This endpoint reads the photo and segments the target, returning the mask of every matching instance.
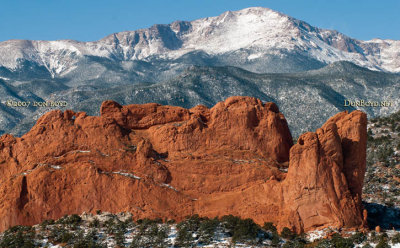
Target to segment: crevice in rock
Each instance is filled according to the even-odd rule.
[[[28,196],[27,179],[27,178],[28,177],[24,176],[21,183],[21,189],[19,198],[17,204],[18,209],[21,210],[24,208],[24,207],[28,202],[29,201]]]

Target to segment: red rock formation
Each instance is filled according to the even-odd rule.
[[[71,111],[52,111],[41,117],[30,131],[19,139],[5,134],[0,139],[0,230],[19,224],[34,224],[50,218],[57,219],[65,215],[99,210],[113,212],[129,211],[133,213],[135,219],[160,217],[179,220],[194,213],[210,217],[231,214],[254,219],[259,225],[272,220],[280,229],[287,226],[298,232],[331,226],[336,227],[356,227],[364,224],[360,197],[365,167],[366,133],[366,116],[362,112],[340,113],[328,120],[324,126],[316,132],[303,134],[294,147],[286,121],[274,103],[263,104],[260,100],[248,97],[231,97],[209,109],[203,105],[190,109],[152,104],[122,106],[112,101],[105,101],[101,107],[101,116],[97,117]],[[288,173],[284,172],[289,165]]]

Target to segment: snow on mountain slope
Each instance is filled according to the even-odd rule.
[[[34,62],[47,68],[52,76],[62,76],[75,69],[79,60],[86,56],[95,56],[109,58],[117,61],[150,60],[155,57],[165,59],[176,59],[188,53],[196,51],[202,51],[210,55],[220,56],[237,51],[246,50],[248,55],[246,60],[250,61],[270,55],[281,56],[285,54],[291,54],[305,56],[327,64],[337,61],[346,60],[370,69],[396,73],[400,72],[400,41],[375,39],[368,41],[363,41],[350,38],[336,31],[316,28],[304,22],[266,8],[255,7],[236,11],[228,11],[219,16],[200,19],[189,22],[183,21],[177,21],[168,25],[155,25],[149,28],[112,34],[98,41],[90,42],[81,42],[69,40],[49,41],[39,41],[11,40],[0,43],[0,65],[12,70],[18,69],[20,61],[26,60]]]

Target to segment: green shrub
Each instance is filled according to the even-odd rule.
[[[203,220],[200,224],[199,231],[199,238],[198,242],[203,245],[206,245],[211,243],[215,234],[217,228],[220,224],[220,221],[216,218],[212,219],[207,219]]]
[[[50,239],[55,243],[68,243],[74,239],[74,234],[70,232],[63,226],[54,226],[51,230],[50,234],[49,235],[49,239]]]
[[[147,228],[149,225],[154,224],[158,224],[162,223],[162,220],[160,219],[154,219],[156,220],[146,218],[145,219],[141,219],[137,220],[137,224],[141,225],[142,226]]]
[[[324,239],[318,242],[316,248],[353,248],[354,246],[354,245],[351,239],[347,239],[342,237],[340,234],[336,233],[332,236],[332,239]]]
[[[232,215],[226,215],[222,217],[221,218],[222,226],[225,228],[230,236],[234,236],[233,235],[234,230],[237,225],[237,224],[240,220],[240,218]]]
[[[293,239],[295,237],[295,233],[292,232],[288,227],[284,227],[282,230],[281,235],[282,238],[289,239]]]
[[[123,230],[119,230],[114,233],[114,239],[116,243],[117,246],[122,247],[124,246],[125,238],[125,231]]]
[[[365,234],[360,232],[356,232],[356,233],[352,235],[350,239],[351,239],[352,242],[356,244],[360,244],[364,242],[364,240],[365,242],[367,238]]]
[[[135,235],[132,240],[131,245],[128,247],[133,248],[139,248],[146,247],[147,243],[146,244],[144,240],[143,240],[141,236],[137,235]]]
[[[66,217],[65,224],[78,225],[82,222],[82,218],[78,215],[76,214],[74,214],[72,215],[67,218]]]
[[[193,247],[195,244],[195,240],[193,236],[192,232],[187,225],[181,224],[183,225],[178,225],[182,223],[179,223],[177,226],[178,230],[176,240],[175,242],[178,247]]]
[[[280,242],[280,238],[278,234],[276,233],[278,232],[273,232],[271,239],[271,246],[274,247],[279,247]]]
[[[102,248],[106,246],[99,244],[99,238],[96,229],[91,229],[84,237],[82,232],[78,234],[77,235],[74,241],[74,243],[73,247],[76,248]]]
[[[174,224],[177,222],[173,219],[170,219],[165,222],[168,224]]]
[[[155,246],[153,247],[164,248],[169,247],[170,245],[169,241],[167,240],[170,230],[169,226],[165,225],[162,225],[157,228],[157,232],[155,233],[155,237],[153,245]]]
[[[187,226],[188,230],[195,232],[199,229],[201,221],[204,219],[202,218],[200,218],[199,215],[195,214],[195,215],[188,217],[186,219],[183,223],[183,224]],[[178,225],[181,224],[182,222],[178,224]]]
[[[295,239],[297,240],[290,240],[283,245],[282,247],[285,248],[304,248],[306,246],[306,242],[304,240],[300,239],[299,240]]]
[[[1,240],[0,245],[1,248],[31,248],[35,247],[34,240],[35,234],[33,228],[25,226],[15,226],[11,228],[4,232],[4,236]]]
[[[354,247],[354,245],[351,239],[344,238],[339,234],[334,234],[331,240],[334,246],[334,247],[339,248],[350,248]]]
[[[371,234],[370,238],[371,242],[375,243],[379,241],[379,236],[375,234],[377,233],[374,231],[372,231]]]
[[[232,241],[235,243],[238,242],[243,242],[256,239],[259,231],[259,229],[258,225],[254,223],[255,222],[251,219],[246,219],[242,220],[240,219],[235,227],[233,231]]]
[[[138,233],[134,236],[130,247],[157,247],[161,248],[165,247],[169,247],[170,245],[169,241],[167,240],[170,230],[168,225],[164,224],[157,224],[158,221],[153,222],[147,221],[139,221],[142,223],[138,227]]]
[[[92,228],[94,227],[96,228],[100,227],[100,223],[98,219],[96,217],[94,220],[89,223],[89,227],[93,227]]]
[[[390,248],[390,246],[387,241],[386,239],[380,239],[379,243],[377,244],[375,248]]]
[[[392,238],[392,242],[393,244],[397,244],[400,243],[400,233],[395,234]]]
[[[40,225],[41,228],[43,229],[47,227],[49,225],[54,225],[55,223],[55,221],[51,219],[47,220],[44,220]]]
[[[271,222],[266,222],[265,224],[264,222],[263,229],[266,231],[277,232],[277,229],[275,225]]]

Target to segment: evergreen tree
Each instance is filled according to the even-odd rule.
[[[217,228],[220,224],[220,221],[216,218],[212,219],[204,219],[201,223],[199,229],[199,241],[198,239],[199,244],[205,245],[210,244],[213,240]]]
[[[4,232],[4,235],[0,243],[0,247],[3,248],[31,248],[35,247],[34,240],[35,235],[34,231],[32,227],[22,226],[15,226]]]
[[[175,245],[176,245],[179,247],[194,247],[195,245],[195,240],[189,227],[189,226],[184,223],[183,224],[179,223],[177,226],[178,229],[176,241]]]

